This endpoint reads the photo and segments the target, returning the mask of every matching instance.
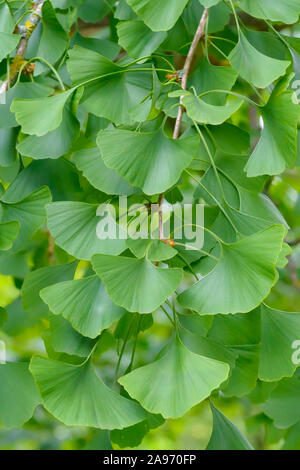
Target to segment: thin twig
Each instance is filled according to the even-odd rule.
[[[191,45],[184,65],[182,77],[182,89],[186,91],[188,76],[190,71],[194,56],[196,52],[198,44],[200,40],[205,33],[205,27],[208,17],[208,9],[205,9],[202,16],[197,29]],[[180,105],[179,107],[173,134],[173,138],[176,139],[179,137],[180,129],[183,113],[182,100],[183,96],[181,96],[180,101]]]
[[[31,9],[35,10],[30,15],[26,22],[26,26],[18,25],[18,33],[22,36],[17,47],[17,51],[16,56],[12,64],[12,69],[14,65],[14,69],[13,72],[9,78],[5,79],[0,88],[0,95],[6,92],[8,88],[14,84],[18,76],[20,66],[22,65],[22,60],[24,60],[25,55],[28,44],[28,41],[40,20],[41,17],[42,7],[45,1],[46,0],[38,0]]]
[[[181,84],[182,90],[186,90],[187,86],[188,77],[197,48],[199,42],[202,37],[205,33],[205,28],[208,17],[208,9],[205,9],[203,13],[198,26],[192,42],[187,56],[185,62],[183,70]],[[180,134],[180,130],[183,113],[183,108],[182,101],[183,95],[180,98],[180,106],[179,106],[173,134],[173,139],[178,139]],[[164,194],[161,194],[158,201],[159,207],[159,233],[160,239],[163,239],[163,220],[161,208],[162,203],[164,198]]]

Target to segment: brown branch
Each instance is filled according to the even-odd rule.
[[[38,0],[31,9],[36,10],[30,14],[25,26],[19,26],[17,32],[22,36],[17,47],[17,52],[11,66],[11,72],[10,77],[5,80],[2,84],[0,88],[0,95],[6,92],[9,86],[12,86],[15,82],[18,76],[20,70],[23,63],[29,39],[30,38],[38,23],[39,23],[43,5],[46,0]]]
[[[205,9],[202,16],[191,45],[184,65],[182,79],[182,89],[186,91],[188,77],[196,50],[199,42],[201,38],[205,32],[205,28],[208,16],[208,9]],[[173,138],[176,139],[179,137],[180,129],[183,113],[182,100],[182,96],[180,99],[180,105],[179,107],[175,125],[173,134]]]
[[[203,13],[198,26],[191,45],[187,56],[184,64],[182,78],[182,90],[186,90],[187,86],[187,82],[192,63],[197,49],[198,44],[200,40],[205,33],[205,28],[208,17],[208,9],[205,9]],[[183,95],[180,98],[180,103],[174,129],[173,135],[173,139],[178,139],[180,134],[180,128],[183,115],[183,110],[182,101]],[[165,195],[161,194],[158,201],[159,207],[159,235],[160,239],[163,239],[163,219],[161,209],[161,205],[163,201],[164,196]]]

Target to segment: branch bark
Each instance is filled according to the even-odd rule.
[[[182,79],[182,90],[186,90],[187,86],[187,82],[191,67],[197,48],[199,42],[202,37],[205,33],[205,29],[208,16],[208,9],[205,9],[203,13],[198,26],[191,45],[186,58],[183,70]],[[178,139],[180,135],[180,130],[183,114],[182,99],[182,95],[180,98],[180,103],[174,129],[173,135],[173,139]],[[163,232],[163,219],[162,215],[161,206],[164,198],[164,194],[161,194],[158,201],[159,207],[159,235],[160,239],[164,239]]]
[[[40,20],[43,5],[46,0],[38,0],[31,9],[36,10],[30,14],[25,26],[18,26],[18,33],[22,36],[17,47],[17,52],[12,64],[11,70],[13,70],[13,74],[3,82],[0,88],[0,95],[6,92],[9,85],[12,86],[15,82],[17,78],[20,68],[24,59],[29,39],[36,27]]]

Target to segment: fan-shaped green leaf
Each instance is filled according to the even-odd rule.
[[[244,34],[240,32],[239,42],[229,55],[229,59],[232,65],[241,76],[243,78],[258,88],[265,88],[281,76],[285,74],[287,68],[291,62],[271,58],[263,54],[253,47]]]
[[[261,311],[262,334],[261,343],[261,348],[259,368],[259,378],[264,381],[274,381],[279,380],[284,377],[289,377],[293,375],[296,369],[297,365],[293,363],[292,358],[294,351],[292,346],[295,339],[300,339],[300,313],[292,313],[275,310],[262,304]]]
[[[141,259],[101,255],[95,255],[92,259],[94,269],[105,285],[108,293],[115,303],[123,307],[131,312],[150,313],[154,311],[175,291],[182,279],[182,271],[179,269],[165,269],[156,267],[149,261],[145,258]]]
[[[182,172],[196,155],[199,141],[197,136],[189,137],[177,140],[171,139],[165,135],[161,128],[157,131],[149,133],[141,133],[124,130],[107,130],[100,132],[97,139],[97,143],[100,149],[103,160],[107,167],[113,169],[123,178],[128,181],[131,185],[139,187],[147,194],[155,194],[164,192],[176,183]]]
[[[0,32],[0,62],[9,54],[15,49],[21,37],[20,35],[8,33],[6,32]]]
[[[118,23],[117,28],[119,43],[128,53],[131,57],[136,58],[145,57],[151,55],[162,43],[166,39],[167,35],[165,32],[153,32],[140,20],[131,20]]]
[[[278,85],[274,90],[266,106],[261,110],[264,126],[261,137],[245,168],[247,171],[247,176],[252,177],[265,174],[274,175],[283,172],[287,166],[291,166],[296,157],[297,143],[297,125],[300,114],[299,106],[292,101],[293,93],[290,91],[282,91],[280,81]]]
[[[73,157],[74,162],[77,167],[94,187],[108,194],[128,195],[134,193],[136,190],[132,187],[115,172],[106,167],[100,154],[99,148],[95,147],[81,150],[75,153]]]
[[[0,365],[0,422],[6,427],[20,427],[31,418],[35,408],[41,401],[37,388],[29,371],[27,363],[9,363]]]
[[[239,3],[240,8],[247,12],[249,14],[255,17],[274,21],[278,21],[289,24],[296,23],[299,17],[300,12],[300,8],[298,0],[286,0],[283,2],[277,2],[273,0],[240,0]]]
[[[211,402],[211,408],[213,416],[213,428],[211,437],[206,449],[207,450],[253,450],[252,446],[240,432],[238,428],[232,423],[216,408],[215,408]]]
[[[0,250],[7,250],[11,248],[15,239],[16,239],[20,229],[20,225],[18,221],[10,221],[12,222],[0,223]]]
[[[97,375],[92,365],[90,360],[79,366],[64,363],[36,356],[31,359],[30,369],[36,380],[42,396],[45,408],[57,418],[65,424],[71,426],[87,426],[104,429],[121,429],[132,425],[144,419],[146,414],[139,405],[121,396],[107,387],[100,379]]]
[[[12,102],[11,111],[15,113],[15,117],[19,125],[21,125],[23,133],[33,135],[42,136],[55,129],[61,124],[64,106],[74,90],[72,89],[50,97],[31,99],[33,100],[16,99]]]
[[[230,102],[224,106],[215,106],[205,102],[204,100],[196,96],[192,95],[187,95],[182,98],[182,102],[186,109],[187,115],[192,119],[201,123],[209,124],[214,125],[219,125],[226,121],[226,120],[240,108],[243,103],[242,99],[232,103]]]
[[[153,413],[160,413],[166,418],[175,418],[181,416],[194,406],[208,397],[214,389],[218,388],[226,379],[229,373],[229,365],[224,363],[202,356],[193,353],[186,348],[178,338],[173,339],[164,352],[157,360],[150,364],[139,368],[120,378],[119,383],[123,386],[130,395],[141,403],[145,409]]]
[[[201,314],[233,313],[248,312],[258,306],[268,294],[277,277],[275,268],[282,245],[286,229],[280,225],[276,225],[231,244],[222,244],[220,259],[213,271],[177,297],[181,305],[196,311]],[[204,297],[203,292],[208,293]]]
[[[77,262],[53,266],[48,266],[37,269],[29,273],[25,278],[22,288],[22,301],[24,310],[30,313],[34,316],[42,316],[47,314],[48,308],[42,301],[39,294],[42,289],[58,282],[72,279],[74,275]]]
[[[287,428],[297,423],[300,419],[299,395],[300,395],[300,375],[296,375],[292,378],[288,378],[281,380],[275,389],[271,393],[267,401],[261,407],[265,414],[273,420],[276,427],[281,428]]]
[[[60,314],[70,321],[73,327],[83,335],[94,338],[116,321],[126,312],[121,308],[114,304],[106,292],[105,288],[97,276],[92,276],[86,278],[59,283],[46,288],[41,291],[40,295],[44,302],[48,305],[51,312],[57,315]]]
[[[159,0],[127,0],[127,2],[132,8],[138,16],[140,16],[147,25],[154,31],[164,31],[168,30],[173,27],[176,22],[180,16],[188,1],[189,0],[165,0],[163,3]]]
[[[4,210],[3,218],[3,222],[10,221],[19,221],[20,229],[14,244],[14,251],[17,251],[24,247],[25,243],[27,243],[37,229],[41,227],[45,220],[45,206],[51,199],[51,193],[47,187],[41,187],[23,199],[18,201],[4,201],[2,197],[2,206]]]
[[[97,205],[70,201],[63,201],[50,204],[46,207],[48,226],[58,246],[62,248],[72,255],[79,259],[89,260],[95,253],[116,254],[120,253],[126,248],[125,240],[121,239],[102,239],[98,238],[96,230],[99,219],[96,214],[97,209]]]
[[[145,100],[152,88],[152,71],[139,71],[139,68],[144,68],[144,64],[131,67],[121,66],[93,51],[76,46],[69,51],[69,59],[67,63],[67,67],[74,85],[85,83],[85,90],[81,102],[84,108],[97,116],[104,117],[115,122],[127,124],[132,124],[137,121],[145,120],[150,112],[151,100]]]

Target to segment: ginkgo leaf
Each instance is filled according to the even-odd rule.
[[[231,422],[211,403],[211,408],[213,416],[213,428],[209,443],[206,448],[206,450],[253,450],[253,447],[251,445],[241,433],[237,427]]]
[[[104,429],[121,429],[132,425],[144,419],[146,414],[141,407],[136,403],[121,396],[107,387],[97,375],[90,360],[78,366],[52,360],[37,356],[33,356],[30,365],[30,370],[34,376],[40,390],[44,407],[59,420],[65,424],[71,426],[86,426]]]
[[[275,268],[282,245],[286,230],[282,225],[276,225],[231,244],[222,244],[220,258],[215,268],[207,275],[188,289],[178,296],[178,300],[182,306],[192,309],[201,314],[215,314],[219,313],[226,314],[231,313],[248,312],[258,306],[268,294],[277,277]],[[203,295],[203,291],[209,293],[214,292],[214,295]]]
[[[12,222],[8,222],[0,223],[0,250],[7,250],[11,248],[15,239],[16,239],[20,229],[20,225],[18,221],[10,221]]]
[[[171,29],[174,25],[182,13],[188,1],[189,0],[164,0],[163,4],[160,0],[127,0],[128,5],[130,5],[137,15],[141,17],[146,24],[154,31],[165,31]]]
[[[275,310],[262,304],[261,309],[261,323],[262,327],[261,348],[259,367],[259,378],[264,381],[274,381],[282,379],[284,377],[291,377],[297,368],[297,364],[293,362],[293,342],[300,337],[300,313],[292,313]]]
[[[83,358],[90,356],[92,350],[95,345],[96,340],[87,337],[82,335],[73,328],[70,323],[61,316],[55,316],[50,314],[48,317],[49,323],[49,327],[44,336],[44,340],[46,340],[46,345],[50,343],[55,352],[64,353],[72,356],[76,356]]]
[[[132,185],[139,187],[147,194],[151,195],[164,192],[177,182],[182,172],[190,163],[192,158],[196,156],[199,140],[197,136],[188,137],[183,139],[171,139],[165,135],[161,128],[158,130],[150,133],[141,133],[124,130],[106,130],[100,132],[97,139],[97,143],[100,149],[103,160],[107,167],[115,170],[118,174]]]
[[[0,62],[9,54],[15,49],[21,37],[21,36],[17,34],[13,34],[5,32],[0,32]]]
[[[236,100],[236,102],[230,102],[223,106],[215,106],[206,102],[200,98],[196,96],[192,95],[187,95],[182,98],[182,102],[186,109],[187,114],[191,119],[204,124],[219,125],[226,121],[226,120],[240,108],[243,103],[243,100]]]
[[[71,89],[64,92],[50,97],[27,100],[21,99],[16,99],[12,102],[11,111],[15,113],[15,117],[19,125],[21,125],[23,133],[33,135],[42,136],[55,129],[61,124],[64,107],[68,99],[75,90]]]
[[[58,127],[45,135],[39,137],[34,135],[28,136],[17,145],[17,149],[22,155],[32,157],[36,159],[53,158],[57,158],[68,153],[74,141],[78,137],[80,125],[73,113],[70,106],[66,105],[63,111],[62,120]]]
[[[73,155],[73,160],[78,169],[83,172],[83,174],[94,187],[108,194],[128,195],[137,191],[139,191],[132,187],[113,170],[108,169],[103,161],[98,146],[93,148],[84,149],[77,152]]]
[[[67,67],[71,77],[73,85],[85,84],[85,90],[81,102],[82,106],[88,111],[98,116],[106,118],[115,122],[127,124],[132,124],[137,121],[142,121],[146,119],[150,111],[151,105],[151,101],[146,99],[152,89],[152,71],[138,70],[144,68],[144,64],[138,65],[136,64],[132,67],[122,66],[113,62],[107,58],[93,51],[76,46],[69,51],[69,59],[67,63]]]
[[[299,1],[297,0],[286,0],[283,2],[277,2],[273,0],[239,0],[239,5],[241,9],[242,9],[252,16],[263,19],[278,21],[289,24],[296,23],[299,17],[300,12]]]
[[[253,47],[244,34],[240,31],[239,41],[235,48],[230,52],[229,59],[233,67],[239,73],[241,77],[248,81],[258,88],[265,88],[281,76],[285,74],[287,68],[291,63],[288,61],[279,60],[266,56]]]
[[[28,369],[28,363],[23,363],[12,363],[0,364],[0,422],[6,427],[20,427],[31,418],[35,409],[40,403],[41,401],[38,390],[32,377]]]
[[[56,16],[55,11],[50,1],[46,1],[42,7],[42,33],[37,54],[40,57],[42,57],[52,64],[54,64],[62,55],[68,43],[68,36],[61,25]]]
[[[298,375],[293,376],[295,377],[282,379],[271,393],[269,397],[265,403],[261,405],[261,407],[265,414],[273,420],[276,427],[281,428],[287,428],[297,423],[300,419],[299,395],[300,393],[300,376]]]
[[[165,32],[153,32],[140,20],[130,20],[118,23],[117,28],[119,43],[128,53],[133,58],[145,57],[151,55],[162,43],[166,39],[167,35]]]
[[[45,205],[51,201],[51,194],[48,187],[41,187],[23,199],[15,202],[13,199],[6,199],[4,194],[1,200],[4,211],[3,218],[3,222],[12,221],[18,221],[20,226],[20,230],[13,247],[16,252],[25,246],[23,245],[28,242],[37,229],[44,223],[46,214],[45,211]]]
[[[97,205],[71,201],[62,201],[48,204],[46,208],[48,227],[55,240],[56,244],[78,259],[82,259],[89,260],[95,253],[114,254],[119,254],[126,248],[125,239],[112,238],[100,239],[97,235],[97,225],[99,221],[97,214]]]
[[[75,330],[79,331],[82,335],[92,338],[96,337],[105,329],[120,318],[126,311],[114,304],[106,292],[105,287],[97,276],[91,276],[86,278],[59,283],[46,288],[41,291],[40,295],[44,302],[48,305],[51,312],[57,315],[60,314],[70,322]]]
[[[297,125],[300,114],[299,106],[293,102],[293,92],[282,90],[280,81],[278,85],[274,90],[266,106],[260,109],[264,125],[261,137],[254,151],[250,157],[245,168],[247,171],[247,176],[252,177],[265,174],[274,175],[278,174],[284,171],[287,166],[291,166],[296,157]],[[277,116],[281,116],[279,121]]]
[[[141,403],[146,410],[152,413],[160,413],[166,418],[176,418],[181,416],[194,406],[204,400],[217,388],[225,381],[229,373],[229,368],[228,364],[193,353],[186,348],[176,336],[171,342],[163,353],[152,363],[137,369],[122,377],[118,381],[125,388],[129,395]]]
[[[77,264],[78,263],[74,262],[55,266],[47,266],[34,270],[27,275],[22,286],[22,302],[24,310],[34,316],[42,316],[48,314],[48,307],[43,302],[40,297],[40,291],[44,288],[61,281],[65,281],[73,278]]]
[[[11,12],[10,8],[8,4],[4,2],[0,6],[0,31],[3,32],[8,33],[12,33],[15,27],[15,23],[14,18]]]
[[[238,74],[230,65],[222,66],[217,66],[212,64],[205,59],[198,63],[188,81],[188,87],[193,86],[196,90],[197,95],[202,95],[204,92],[203,100],[207,103],[214,105],[224,105],[226,101],[226,94],[217,92],[213,93],[207,93],[205,92],[216,90],[231,90],[237,79]]]
[[[221,0],[199,0],[200,2],[205,8],[209,8],[219,3],[220,3]]]
[[[104,284],[108,293],[114,302],[124,308],[131,312],[150,313],[154,311],[175,291],[182,279],[182,269],[165,269],[154,266],[150,261],[145,258],[141,259],[102,255],[95,255],[92,259],[93,268]]]

